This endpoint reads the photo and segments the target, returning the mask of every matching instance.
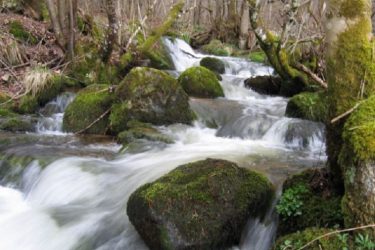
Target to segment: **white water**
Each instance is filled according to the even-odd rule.
[[[263,96],[243,87],[243,81],[246,77],[271,72],[270,68],[241,59],[225,58],[228,66],[222,82],[226,98],[211,100],[191,99],[191,105],[200,118],[193,126],[175,125],[158,128],[163,132],[173,137],[176,142],[172,145],[161,147],[150,144],[147,149],[137,153],[120,155],[114,160],[88,156],[63,158],[54,162],[41,171],[36,162],[25,171],[21,179],[21,189],[0,186],[0,250],[48,250],[93,249],[103,250],[122,249],[137,250],[147,249],[130,223],[125,213],[127,199],[134,190],[143,184],[154,180],[180,165],[209,157],[230,160],[236,162],[241,166],[263,172],[277,185],[290,173],[318,164],[320,160],[324,160],[323,131],[321,125],[303,120],[285,118],[284,113],[287,100],[283,98]],[[250,219],[239,248],[243,250],[268,250],[272,242],[276,226],[276,221],[271,210],[264,223],[256,219]],[[180,40],[170,43],[166,42],[178,71],[182,71],[188,67],[197,64],[203,55],[196,53],[186,44]],[[63,108],[47,115],[56,125],[49,125],[42,120],[39,127],[40,136],[51,133],[61,133],[61,114]],[[205,124],[209,122],[216,124],[218,128],[208,128]]]
[[[63,116],[66,108],[75,98],[75,94],[71,93],[65,93],[59,96],[54,100],[47,104],[41,111],[42,116],[38,121],[36,130],[38,134],[57,135],[65,135],[62,131]]]

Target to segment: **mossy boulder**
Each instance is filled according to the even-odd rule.
[[[235,164],[224,160],[208,159],[180,166],[168,174],[152,183],[147,184],[139,188],[130,196],[127,207],[127,213],[131,222],[150,249],[222,249],[239,243],[242,231],[249,217],[263,216],[268,209],[273,196],[273,188],[271,184],[266,178],[259,174],[239,167]]]
[[[204,67],[218,74],[224,74],[225,72],[225,65],[223,61],[217,58],[211,57],[204,57],[200,62],[200,66]]]
[[[328,106],[327,97],[326,93],[322,92],[304,92],[294,96],[289,100],[286,110],[286,116],[289,117],[298,118],[325,123],[328,119]]]
[[[331,182],[331,177],[326,169],[320,169],[316,170],[308,170],[300,174],[298,174],[286,180],[283,186],[283,193],[277,206],[277,210],[280,216],[278,231],[278,235],[283,235],[291,233],[311,227],[327,227],[331,228],[343,225],[343,217],[341,207],[341,201],[342,197],[335,189]]]
[[[35,130],[35,126],[36,120],[28,117],[17,116],[6,119],[0,121],[0,130],[10,131],[11,132],[24,132],[29,131],[31,132]]]
[[[140,139],[144,139],[150,141],[156,141],[165,143],[170,144],[168,143],[173,143],[173,139],[168,136],[163,134],[160,132],[150,124],[138,122],[139,121],[131,121],[127,123],[127,125],[128,129],[120,133],[117,137],[117,141],[125,146],[126,145],[136,140]]]
[[[247,79],[245,82],[245,86],[260,94],[269,95],[280,95],[280,90],[282,82],[282,80],[280,77],[270,76],[257,76]]]
[[[333,229],[317,228],[308,228],[306,230],[287,235],[278,239],[277,240],[272,250],[296,250],[300,249],[307,244],[321,236],[335,231]],[[331,234],[333,235],[321,238],[305,248],[303,249],[310,250],[330,250],[349,249],[347,244],[339,239],[339,237],[335,234]]]
[[[250,53],[248,57],[251,61],[259,63],[265,63],[267,61],[267,57],[265,53],[262,51],[254,51]]]
[[[179,82],[185,91],[189,96],[204,98],[211,98],[222,97],[224,96],[224,92],[215,74],[211,71],[203,67],[199,66],[200,67],[193,67],[188,69],[182,73],[178,79]]]
[[[224,44],[221,41],[217,40],[213,39],[215,40],[211,40],[210,43],[203,46],[201,48],[202,51],[208,54],[210,54],[218,56],[229,56],[231,55],[233,50],[231,47]]]
[[[69,132],[78,132],[87,128],[92,125],[89,129],[85,130],[84,133],[89,134],[105,134],[108,132],[109,124],[109,115],[103,115],[107,112],[108,114],[114,100],[114,94],[109,92],[109,85],[92,85],[80,91],[73,102],[68,106],[65,112],[63,120],[63,130]],[[93,124],[96,120],[97,122]],[[103,117],[100,119],[98,118]]]
[[[155,125],[166,125],[176,123],[190,124],[194,118],[194,114],[190,108],[188,101],[189,99],[187,95],[175,79],[166,73],[162,71],[154,69],[142,67],[138,67],[131,70],[130,72],[119,85],[116,90],[116,95],[119,102],[113,105],[110,118],[111,124],[111,128],[114,133],[118,133],[124,131],[127,127],[128,122],[134,120]]]
[[[144,56],[148,59],[150,60],[149,67],[162,70],[173,70],[175,69],[173,61],[171,57],[165,47],[161,41],[159,41],[153,46],[153,50],[151,51],[147,51]]]

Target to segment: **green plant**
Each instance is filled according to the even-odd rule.
[[[374,250],[375,248],[375,242],[370,238],[368,234],[364,235],[360,233],[359,234],[355,236],[355,241],[356,249],[361,250]]]
[[[344,233],[342,234],[338,234],[337,236],[340,242],[344,245],[341,249],[342,250],[349,250],[348,245],[348,240],[349,236],[348,233]]]
[[[298,186],[291,188],[287,189],[283,194],[280,199],[277,206],[276,207],[277,211],[279,214],[284,216],[285,218],[293,216],[298,216],[302,215],[302,211],[301,209],[303,205],[303,202],[301,198],[302,195],[308,192],[308,189],[303,185],[298,185]]]

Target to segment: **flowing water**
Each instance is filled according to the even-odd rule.
[[[225,92],[225,97],[213,100],[201,99],[191,99],[190,103],[199,118],[192,127],[179,124],[157,128],[162,132],[174,138],[175,143],[170,145],[140,141],[123,153],[119,153],[120,146],[113,142],[111,138],[93,136],[79,137],[61,132],[63,112],[65,108],[74,98],[74,94],[67,93],[59,97],[40,111],[40,116],[35,133],[20,134],[0,133],[0,250],[89,250],[93,249],[102,250],[124,249],[135,250],[147,249],[126,216],[126,203],[131,193],[141,185],[154,180],[167,173],[179,165],[207,158],[218,158],[233,161],[243,167],[263,172],[278,188],[287,176],[307,168],[319,166],[325,161],[324,128],[322,124],[284,117],[287,99],[260,95],[244,87],[243,81],[250,76],[273,74],[271,68],[242,59],[225,57],[221,58],[226,64],[226,72],[221,83]],[[250,218],[240,244],[232,249],[268,250],[272,243],[277,225],[277,217],[271,208],[264,221],[254,218]],[[189,45],[182,41],[165,39],[165,43],[175,63],[176,71],[172,72],[174,76],[189,67],[199,64],[200,59],[205,56],[194,51]]]

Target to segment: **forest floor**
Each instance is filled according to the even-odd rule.
[[[60,70],[54,66],[61,64],[64,58],[64,53],[56,43],[54,36],[47,22],[37,21],[22,15],[11,13],[0,13],[0,92],[13,96],[22,91],[22,81],[27,71],[32,68],[39,67],[46,67],[51,69]]]

